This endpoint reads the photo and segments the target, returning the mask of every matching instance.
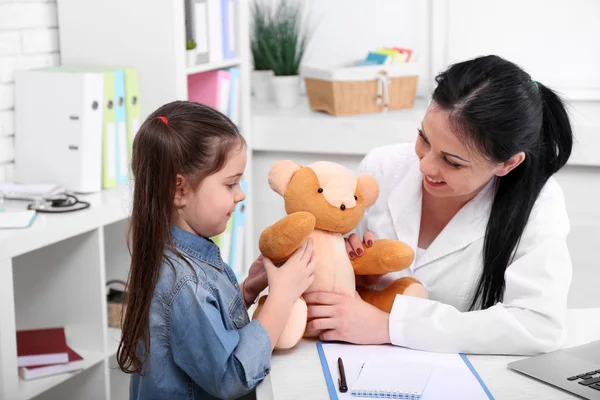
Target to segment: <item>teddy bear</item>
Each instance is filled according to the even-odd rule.
[[[423,297],[427,296],[425,289],[419,281],[411,277],[399,278],[383,289],[356,289],[355,275],[383,274],[407,269],[414,261],[414,252],[410,246],[399,240],[379,239],[370,247],[366,247],[363,256],[350,260],[345,247],[344,236],[356,228],[363,217],[367,208],[374,204],[379,195],[379,186],[375,178],[367,174],[356,175],[349,169],[337,163],[321,161],[304,166],[290,160],[279,160],[272,165],[268,177],[270,188],[283,197],[287,215],[263,231],[259,240],[259,251],[277,265],[283,262],[311,236],[317,260],[314,283],[304,293],[322,291],[351,296],[359,295],[363,300],[384,311],[389,312],[397,294],[402,294]],[[319,335],[319,331],[307,332],[307,306],[302,297],[295,302],[285,327],[276,345],[275,349],[288,349],[294,347],[302,337],[314,337]],[[267,296],[262,296],[253,315],[254,319],[259,313]]]

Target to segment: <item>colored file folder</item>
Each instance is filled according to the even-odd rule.
[[[224,0],[207,0],[208,31],[208,49],[209,61],[212,62],[223,60],[224,56],[223,49],[223,35],[222,6],[221,2]]]
[[[223,53],[225,59],[233,58],[236,56],[235,39],[236,32],[235,31],[235,0],[221,0],[222,10],[221,8],[222,16],[222,31]]]
[[[244,263],[244,247],[245,243],[244,238],[245,223],[246,203],[245,199],[237,204],[232,218],[233,220],[230,256],[229,264],[238,279],[245,273]],[[247,185],[245,181],[241,181],[240,186],[243,192],[247,194]]]
[[[188,76],[188,100],[204,104],[217,110],[226,115],[228,114],[229,105],[230,89],[231,72],[227,70],[216,70],[194,74]]]
[[[127,127],[125,92],[125,75],[123,69],[114,69],[115,79],[115,114],[117,141],[116,151],[117,153],[117,183],[120,184],[126,182],[129,177],[129,163],[128,150]]]
[[[228,116],[235,125],[239,127],[240,119],[240,93],[241,89],[240,80],[240,68],[230,68],[230,88],[229,101]]]
[[[141,109],[139,93],[139,71],[135,68],[124,68],[125,78],[125,104],[127,123],[128,161],[131,162],[133,140],[141,125]]]

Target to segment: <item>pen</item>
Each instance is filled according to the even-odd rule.
[[[341,358],[338,358],[338,366],[340,378],[338,380],[339,388],[340,392],[345,393],[348,389],[346,381],[345,373],[343,363]]]

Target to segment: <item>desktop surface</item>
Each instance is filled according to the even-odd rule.
[[[284,351],[275,351],[271,363],[271,372],[257,388],[257,400],[288,400],[297,399],[328,400],[329,396],[319,357],[316,346],[317,340],[303,339],[295,348]],[[578,397],[532,378],[511,370],[507,368],[508,363],[526,358],[522,356],[505,356],[469,355],[469,359],[494,397],[501,400],[540,399],[550,400],[569,399],[577,399]],[[567,341],[565,347],[571,347],[591,342],[600,338],[600,308],[572,309],[567,311]]]

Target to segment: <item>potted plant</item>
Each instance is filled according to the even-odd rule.
[[[196,54],[197,56],[196,44],[194,40],[186,40],[186,52],[187,64],[188,66],[192,66],[196,64]]]
[[[269,100],[273,97],[272,82],[273,72],[265,54],[266,48],[271,47],[276,40],[272,8],[270,2],[257,0],[253,3],[251,12],[252,18],[251,43],[251,49],[254,66],[251,79],[252,92],[257,99],[264,100]]]
[[[299,69],[307,44],[307,36],[305,31],[302,27],[302,14],[298,2],[286,0],[281,0],[275,12],[273,28],[275,32],[275,37],[270,46],[265,46],[264,50],[267,61],[274,73],[273,82],[274,93],[277,104],[283,108],[290,108],[297,105],[300,95],[300,82]]]

